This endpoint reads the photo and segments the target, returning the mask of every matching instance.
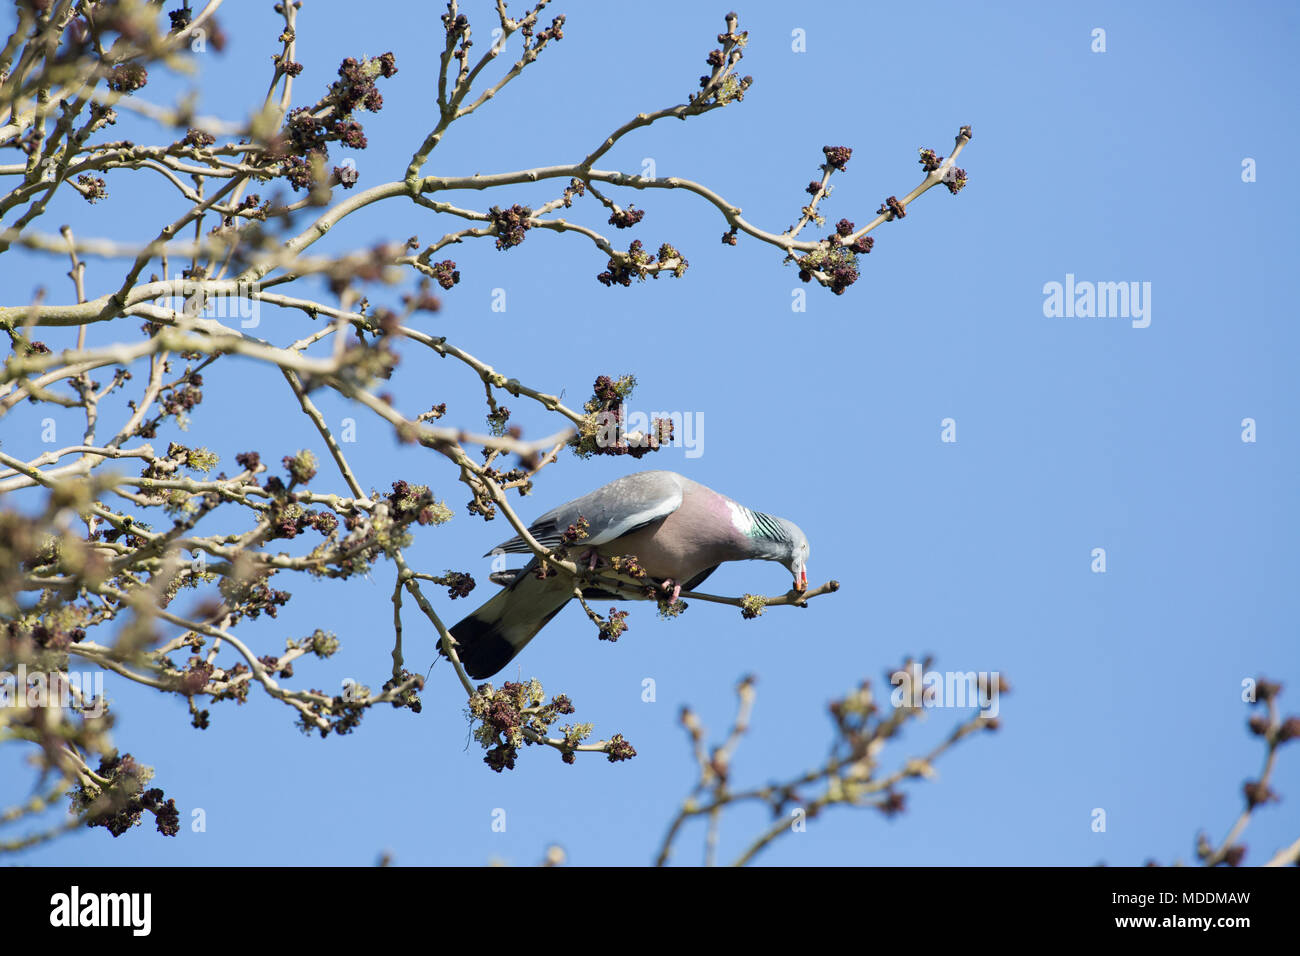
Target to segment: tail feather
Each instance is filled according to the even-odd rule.
[[[542,580],[535,578],[532,565],[478,609],[451,628],[450,633],[457,643],[456,651],[469,676],[476,680],[491,677],[507,665],[540,630],[561,610],[571,597],[571,587],[552,577]]]

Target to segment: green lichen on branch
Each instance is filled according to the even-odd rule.
[[[666,620],[675,618],[680,616],[689,606],[687,602],[680,599],[672,601],[662,598],[657,599],[658,616],[662,619]]]
[[[600,619],[599,630],[599,639],[616,642],[620,636],[628,630],[630,626],[625,622],[629,612],[611,607],[608,618]]]
[[[546,704],[542,684],[534,678],[525,683],[505,682],[499,690],[489,683],[481,684],[469,698],[466,713],[471,723],[473,736],[487,752],[483,761],[497,773],[514,768],[521,746],[550,742],[560,751],[563,762],[571,764],[575,761],[575,752],[592,733],[592,724],[567,724],[558,728],[561,737],[552,741],[549,735],[552,727],[560,717],[574,714],[574,707],[567,695],[556,695]],[[611,761],[629,759],[636,752],[619,734],[599,748]]]
[[[677,278],[681,278],[689,266],[688,260],[670,243],[662,243],[655,256],[646,250],[641,240],[633,240],[626,252],[615,251],[608,260],[606,270],[596,276],[597,280],[607,287],[620,286],[629,287],[633,281],[643,281],[648,277],[657,279],[659,275],[666,272]]]

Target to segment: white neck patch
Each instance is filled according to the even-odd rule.
[[[745,536],[750,536],[754,523],[749,511],[742,506],[728,499],[727,503],[732,523],[739,533]]]

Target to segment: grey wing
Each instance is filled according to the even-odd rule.
[[[649,471],[623,477],[579,498],[553,509],[540,517],[529,526],[528,531],[543,547],[552,548],[561,546],[564,532],[582,516],[588,523],[588,537],[581,542],[588,546],[604,544],[635,531],[676,511],[681,505],[683,489],[676,473],[664,471]],[[520,536],[516,536],[499,545],[485,556],[497,553],[530,553],[530,549]]]

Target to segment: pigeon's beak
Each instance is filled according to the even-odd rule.
[[[806,571],[804,568],[800,568],[795,579],[794,590],[802,592],[807,590],[807,580]]]

